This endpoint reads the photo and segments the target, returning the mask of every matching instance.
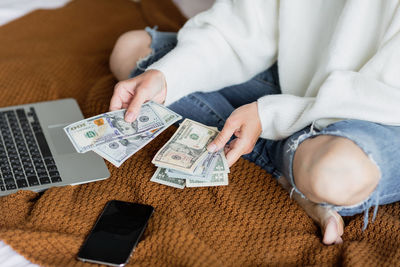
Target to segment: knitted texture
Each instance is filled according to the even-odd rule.
[[[363,217],[359,215],[345,219],[344,244],[325,247],[321,242],[320,230],[269,174],[250,162],[240,159],[231,169],[229,186],[202,188],[175,189],[149,181],[156,168],[150,162],[157,151],[171,136],[177,128],[171,127],[132,157],[119,168],[107,164],[112,176],[105,180],[88,184],[50,189],[40,194],[29,191],[21,191],[15,194],[0,198],[0,239],[29,260],[42,266],[91,266],[75,260],[79,249],[107,201],[114,199],[149,204],[156,208],[141,241],[127,266],[294,266],[298,265],[337,266],[394,266],[400,263],[400,205],[396,204],[380,207],[375,221],[362,233]],[[0,28],[0,74],[1,106],[72,97],[77,99],[85,116],[91,116],[107,111],[115,80],[108,69],[108,57],[118,36],[127,31],[157,25],[163,30],[177,30],[184,22],[184,18],[170,1],[154,0],[142,0],[140,4],[125,0],[75,0],[59,10],[37,11]]]

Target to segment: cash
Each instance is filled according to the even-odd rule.
[[[71,124],[64,128],[67,135],[78,152],[83,153],[92,150],[113,164],[118,167],[124,162],[156,137],[171,125],[183,117],[165,107],[154,102],[148,102],[142,105],[140,113],[138,117],[134,122],[130,123],[125,122],[124,118],[125,110],[120,110],[106,113]]]
[[[218,186],[223,186],[228,185],[228,174],[226,173],[217,173],[212,175],[212,179],[210,181],[206,181],[189,179],[186,180],[186,187],[199,187]]]
[[[181,124],[178,129],[168,142],[158,151],[152,161],[156,166],[178,170],[185,173],[194,174],[195,169],[204,158],[208,156],[208,153],[206,149],[207,145],[217,136],[218,131],[194,121],[187,119],[185,119]]]
[[[121,166],[125,161],[164,131],[167,128],[174,123],[182,118],[181,116],[165,107],[156,103],[151,103],[153,109],[158,113],[165,123],[162,127],[153,129],[140,134],[135,135],[131,137],[125,138],[107,143],[96,147],[93,151],[107,160],[117,167]]]
[[[213,174],[226,173],[226,174],[230,172],[229,169],[226,159],[222,151],[218,153],[213,153],[215,154],[217,158],[216,159],[213,163],[210,172],[205,175],[197,174],[191,175],[178,171],[171,169],[167,169],[167,174],[173,177],[185,179],[193,179],[206,181],[210,180]]]
[[[166,174],[166,169],[164,168],[157,168],[156,172],[154,174],[150,180],[151,181],[155,182],[169,186],[177,188],[182,189],[185,187],[185,179],[171,177]]]
[[[164,131],[168,127],[183,117],[160,104],[151,101],[142,105],[138,118],[132,124],[124,121],[125,110],[114,111],[102,114],[68,125],[64,129],[76,150],[80,153],[84,153],[92,150],[117,167],[121,166],[125,161]],[[188,187],[217,186],[228,185],[228,178],[229,168],[223,150],[211,153],[206,150],[209,143],[213,141],[219,132],[217,128],[207,126],[191,120],[185,119],[171,138],[156,154],[151,162],[158,167],[150,181],[181,189]]]
[[[186,186],[189,187],[212,186],[228,185],[228,178],[229,168],[223,150],[212,153],[207,151],[206,146],[216,137],[219,132],[216,128],[207,126],[191,120],[185,119],[172,137],[157,153],[152,161],[158,168],[151,179],[151,181],[170,186],[182,189]]]
[[[99,146],[117,139],[125,138],[130,136],[134,136],[157,128],[165,126],[165,122],[163,120],[154,110],[151,103],[146,103],[141,107],[141,111],[137,119],[131,123],[126,122],[124,119],[125,110],[119,110],[106,113],[86,119],[80,121],[67,126],[64,129],[67,135],[70,139],[76,150],[80,153],[84,153],[93,149]]]

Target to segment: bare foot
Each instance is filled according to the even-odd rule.
[[[321,206],[307,199],[303,198],[297,193],[293,191],[292,196],[296,201],[306,212],[320,227],[322,232],[323,238],[322,242],[326,245],[339,244],[343,242],[341,236],[343,235],[344,227],[344,223],[342,217],[335,211],[327,207]],[[281,176],[278,180],[282,187],[290,193],[292,189],[292,187],[288,182],[285,177]]]
[[[341,237],[343,233],[343,226],[344,225],[340,226],[340,222],[337,221],[334,216],[330,216],[332,217],[329,217],[324,226],[322,226],[323,232],[323,243],[327,245],[344,243]]]

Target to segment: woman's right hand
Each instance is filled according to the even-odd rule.
[[[140,111],[142,104],[150,100],[159,103],[163,103],[165,100],[167,92],[166,80],[164,74],[157,70],[149,70],[136,77],[122,81],[116,84],[113,95],[110,102],[110,111],[122,109],[126,108],[125,119],[128,122],[133,122],[137,117]]]

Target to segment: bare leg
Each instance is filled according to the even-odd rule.
[[[136,66],[136,62],[145,57],[151,53],[151,37],[146,31],[142,30],[132,31],[127,32],[120,36],[115,45],[111,54],[109,63],[110,65],[110,70],[119,81],[128,79],[130,73],[134,68]]]
[[[310,201],[303,199],[299,196],[295,198],[311,217],[319,223],[324,233],[323,243],[328,244],[336,243],[342,239],[340,237],[343,232],[343,225],[338,214],[331,210],[326,210],[311,202],[318,203],[330,203],[336,205],[354,205],[366,199],[373,192],[379,181],[380,177],[380,173],[377,167],[358,146],[346,138],[324,135],[306,140],[300,144],[294,156],[293,171],[296,186]]]

